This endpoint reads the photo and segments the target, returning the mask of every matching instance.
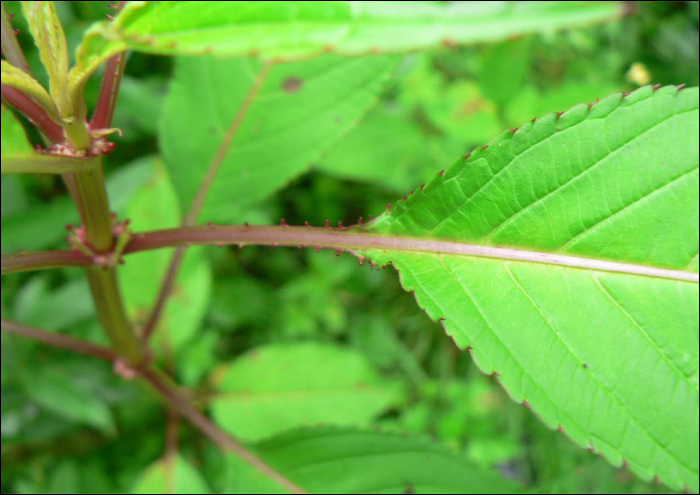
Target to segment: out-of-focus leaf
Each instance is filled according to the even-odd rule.
[[[529,71],[532,51],[532,38],[527,38],[501,43],[487,48],[482,57],[482,65],[479,77],[479,83],[482,93],[489,99],[500,104],[507,102],[519,89]]]
[[[161,118],[161,111],[165,100],[164,83],[159,79],[138,79],[124,75],[120,85],[119,102],[115,109],[114,126],[125,130],[124,139],[130,139],[140,131],[155,137],[158,133],[158,128]]]
[[[258,440],[297,427],[322,423],[341,425],[365,425],[397,402],[400,396],[396,388],[379,377],[360,354],[353,351],[325,344],[309,343],[305,344],[274,345],[252,351],[220,370],[217,375],[216,384],[219,395],[213,400],[211,407],[217,422],[236,437],[251,440]]]
[[[180,59],[166,104],[162,130],[162,143],[165,160],[184,212],[190,211],[204,182],[210,187],[201,215],[202,220],[227,222],[238,220],[243,209],[261,201],[307,169],[354,125],[376,101],[376,97],[395,65],[394,59],[387,57],[349,59],[327,56],[313,61],[275,66],[267,74],[264,64],[253,60]]]
[[[202,476],[195,467],[183,458],[179,456],[168,459],[164,459],[156,463],[147,470],[141,477],[132,493],[139,495],[143,495],[152,494],[156,495],[165,493],[186,495],[188,494],[205,495],[211,492]]]
[[[114,420],[108,407],[98,399],[76,385],[73,377],[61,375],[45,368],[37,370],[27,371],[26,375],[22,377],[26,393],[31,397],[34,402],[44,409],[78,425],[83,425],[93,427],[105,433],[114,433]]]
[[[70,461],[64,461],[52,472],[47,482],[47,486],[46,493],[53,494],[72,494],[83,493],[80,488],[80,472],[77,464]]]
[[[57,289],[49,290],[44,280],[35,276],[18,296],[16,303],[16,319],[30,325],[49,330],[56,331],[65,330],[76,324],[93,317],[95,312],[88,285],[86,279],[79,279],[68,283]]]
[[[70,75],[76,86],[102,61],[114,53],[128,48],[151,53],[178,55],[210,54],[241,57],[256,55],[268,60],[286,61],[304,59],[330,52],[346,55],[364,55],[374,53],[399,53],[463,44],[499,41],[523,34],[568,28],[616,19],[624,13],[620,2],[448,2],[301,2],[257,2],[131,2],[113,23],[98,23],[88,32],[78,52],[77,66]]]
[[[204,315],[209,298],[211,283],[211,274],[202,249],[193,249],[187,253],[175,284],[175,290],[162,318],[160,328],[167,328],[168,344],[176,351],[189,341],[198,329]],[[126,209],[126,217],[132,219],[132,228],[136,231],[170,228],[178,226],[181,220],[177,199],[166,172],[161,164],[154,161],[152,165],[153,169],[153,178],[134,195]],[[120,274],[122,286],[128,289],[124,293],[125,303],[130,314],[138,320],[145,321],[156,299],[172,256],[172,250],[162,250],[129,257]]]
[[[333,428],[320,428],[291,432],[260,443],[254,448],[262,459],[295,484],[310,493],[362,494],[369,493],[464,494],[521,493],[521,489],[514,483],[500,478],[495,472],[477,467],[443,446],[421,437]],[[236,458],[229,457],[227,493],[288,493],[256,472]]]
[[[423,134],[418,126],[411,121],[410,115],[380,108],[370,114],[357,128],[353,130],[318,163],[316,169],[337,177],[380,184],[393,191],[402,192],[410,189],[428,178],[439,165],[431,163],[427,152],[428,141],[434,139]]]
[[[1,203],[1,214],[3,219],[13,216],[22,212],[27,208],[28,200],[28,196],[25,192],[18,178],[10,176],[8,177],[2,177],[0,199]]]

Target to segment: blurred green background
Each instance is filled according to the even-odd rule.
[[[411,296],[403,292],[393,270],[371,271],[349,256],[288,249],[199,249],[190,254],[166,317],[166,331],[158,341],[160,358],[181,383],[188,385],[224,427],[243,438],[256,441],[285,428],[284,421],[246,421],[234,397],[242,390],[278,390],[282,387],[324,387],[362,405],[360,412],[341,402],[318,419],[432,436],[469,460],[494,469],[539,493],[664,493],[665,488],[643,482],[572,444],[563,434],[545,429],[530,411],[511,402],[494,379],[481,376],[467,354],[460,353],[442,330],[420,311]],[[698,84],[698,2],[635,2],[632,16],[610,24],[542,36],[518,38],[495,46],[462,48],[405,57],[378,104],[367,117],[305,175],[248,214],[250,223],[278,223],[282,216],[291,224],[354,223],[358,217],[382,213],[386,204],[422,184],[454,158],[535,117],[648,84]],[[121,382],[107,365],[2,335],[2,493],[116,493],[148,490],[154,474],[143,474],[165,454],[167,431],[178,425],[140,385]],[[172,69],[172,60],[133,54],[128,63],[114,125],[125,132],[107,163],[113,208],[141,229],[174,226],[179,218],[178,202],[158,154],[159,117]],[[104,343],[81,271],[65,270],[36,275],[2,277],[2,317]],[[62,247],[66,223],[78,223],[75,212],[57,179],[2,177],[2,253]],[[224,491],[223,461],[215,447],[185,425],[179,425],[179,453],[194,470],[183,472],[201,491]],[[138,320],[145,317],[170,253],[164,252],[131,258],[121,277],[131,314]],[[57,2],[72,47],[76,46],[85,28],[108,13],[107,2]],[[33,65],[38,59],[19,15],[15,22]],[[336,382],[318,384],[318,375],[343,376]],[[94,78],[88,91],[94,102],[100,78]],[[21,12],[17,2],[5,2],[11,12]],[[371,387],[373,394],[357,394],[358,387]],[[309,368],[288,369],[302,361]]]

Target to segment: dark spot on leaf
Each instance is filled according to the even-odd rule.
[[[305,82],[301,79],[296,77],[289,77],[283,82],[282,86],[284,90],[289,93],[295,93],[301,90]]]

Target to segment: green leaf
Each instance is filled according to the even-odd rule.
[[[443,139],[423,133],[418,125],[412,122],[406,112],[393,111],[393,109],[377,108],[357,128],[353,130],[316,165],[316,169],[336,177],[364,182],[377,183],[394,192],[404,192],[418,183],[426,181],[441,164],[440,158],[459,156],[459,147],[447,147]],[[442,148],[448,148],[444,153]]]
[[[479,76],[479,83],[484,95],[492,101],[503,104],[515,95],[520,87],[529,71],[532,55],[532,38],[518,40],[501,43],[488,48],[483,55],[481,70]]]
[[[41,61],[49,76],[51,97],[55,103],[61,117],[69,121],[73,118],[73,109],[70,95],[68,91],[69,57],[65,34],[56,10],[55,1],[22,1],[21,5],[31,33],[39,52]]]
[[[622,4],[617,2],[502,2],[484,3],[462,2],[357,2],[343,1],[321,2],[283,2],[279,1],[237,2],[165,2],[131,2],[113,23],[100,23],[93,26],[80,47],[73,78],[77,80],[90,72],[110,55],[127,48],[152,53],[176,55],[192,55],[209,54],[240,57],[256,55],[269,60],[286,61],[304,59],[331,52],[347,55],[362,55],[378,53],[399,53],[464,44],[500,41],[523,34],[549,31],[617,19],[623,14]]]
[[[151,494],[209,494],[211,492],[202,476],[191,464],[181,457],[179,456],[169,459],[164,459],[156,463],[147,470],[141,477],[133,491],[134,494],[142,495]]]
[[[522,491],[515,483],[501,479],[497,473],[477,467],[443,446],[427,439],[394,434],[333,428],[321,428],[291,432],[259,444],[254,448],[259,456],[281,474],[309,493],[361,494],[365,493],[470,494],[518,493]],[[226,493],[286,493],[283,489],[264,478],[236,458],[230,456]]]
[[[31,398],[37,404],[44,409],[58,415],[71,422],[96,428],[105,433],[111,433],[115,431],[114,421],[110,410],[101,400],[80,388],[73,377],[64,376],[54,371],[46,369],[26,371],[22,379],[24,383],[24,388]]]
[[[26,210],[28,205],[28,195],[18,177],[2,177],[0,184],[0,210],[3,219],[17,215]]]
[[[550,428],[561,428],[577,444],[602,454],[615,466],[626,464],[646,481],[656,476],[675,489],[698,489],[698,89],[643,88],[629,95],[613,95],[592,106],[580,105],[563,114],[551,114],[501,135],[456,164],[368,227],[370,233],[392,239],[394,246],[360,252],[380,265],[391,263],[399,270],[405,290],[415,291],[418,302],[434,320],[440,320],[461,349],[469,349],[482,372],[496,375],[515,401],[528,404]],[[404,249],[412,243],[427,240],[421,251]]]
[[[395,65],[394,58],[343,59],[329,56],[312,61],[273,67],[268,73],[262,63],[251,60],[220,61],[209,59],[180,59],[164,112],[162,135],[162,146],[167,166],[185,212],[197,209],[198,194],[209,192],[200,215],[207,221],[241,221],[240,211],[264,199],[309,167],[319,156],[350,130],[372,105]]]
[[[254,441],[297,427],[322,423],[340,425],[367,425],[378,415],[396,403],[399,396],[395,387],[380,379],[363,357],[356,352],[325,344],[308,343],[289,345],[275,345],[255,350],[221,369],[217,376],[217,388],[220,393],[211,404],[216,422],[236,437]]]
[[[166,335],[169,347],[176,352],[189,342],[199,329],[207,307],[211,290],[211,272],[202,250],[194,248],[187,252],[175,283],[175,290],[160,322],[159,330],[167,330]],[[131,226],[134,231],[144,231],[171,228],[178,226],[181,220],[176,194],[163,166],[159,161],[152,160],[151,165],[152,178],[133,196],[126,209],[125,217],[131,219]],[[120,271],[120,279],[123,286],[129,288],[124,294],[125,304],[130,315],[137,321],[146,321],[158,294],[172,257],[172,249],[142,254],[130,258]]]
[[[34,98],[53,119],[58,122],[58,118],[54,104],[51,98],[44,88],[32,77],[3,59],[1,62],[1,78],[2,84],[10,86],[21,91]],[[4,112],[3,114],[3,122],[4,120]]]
[[[74,280],[58,288],[52,290],[48,287],[45,279],[37,277],[30,280],[17,297],[15,318],[32,326],[57,332],[75,327],[78,324],[94,317],[95,310],[90,295],[90,291],[87,281],[83,279]]]
[[[5,160],[20,159],[29,157],[35,154],[35,150],[29,142],[23,127],[12,111],[7,108],[3,104],[1,108],[1,132],[2,146],[0,150],[3,165]]]

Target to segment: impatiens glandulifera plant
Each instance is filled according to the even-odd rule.
[[[63,30],[52,2],[22,2],[22,8],[50,81],[48,91],[34,77],[2,5],[2,174],[60,174],[80,214],[83,225],[70,231],[70,249],[2,255],[2,274],[81,266],[87,274],[97,314],[112,346],[107,349],[85,341],[3,320],[2,331],[110,361],[123,378],[144,380],[179,414],[231,455],[230,491],[312,493],[420,492],[501,493],[520,489],[427,441],[374,432],[329,428],[293,431],[257,443],[232,437],[190,402],[190,395],[161,370],[149,343],[164,313],[190,246],[288,246],[351,253],[373,268],[396,267],[404,287],[486,374],[496,376],[513,400],[532,409],[548,427],[561,429],[575,443],[648,480],[656,479],[675,489],[698,492],[698,134],[698,88],[648,86],[536,119],[506,132],[459,160],[375,218],[352,226],[226,225],[300,174],[363,117],[396,67],[396,54],[503,40],[516,36],[601,22],[622,16],[625,6],[615,2],[480,3],[440,2],[118,2],[114,19],[91,26],[79,47],[72,69]],[[113,149],[111,124],[128,50],[179,57],[161,131],[163,156],[184,213],[181,228],[132,233],[128,220],[113,217],[101,159]],[[152,312],[138,331],[126,310],[117,276],[130,254],[176,247]],[[100,66],[105,66],[98,102],[90,115],[84,96],[85,84]],[[43,142],[32,145],[11,107],[37,129]],[[342,356],[342,367],[372,382],[360,365]],[[218,422],[251,421],[244,411],[233,417],[213,409]],[[331,350],[300,348],[300,363]],[[143,483],[157,482],[162,466],[155,465]],[[178,470],[193,469],[179,458]],[[262,426],[258,440],[270,432]]]

